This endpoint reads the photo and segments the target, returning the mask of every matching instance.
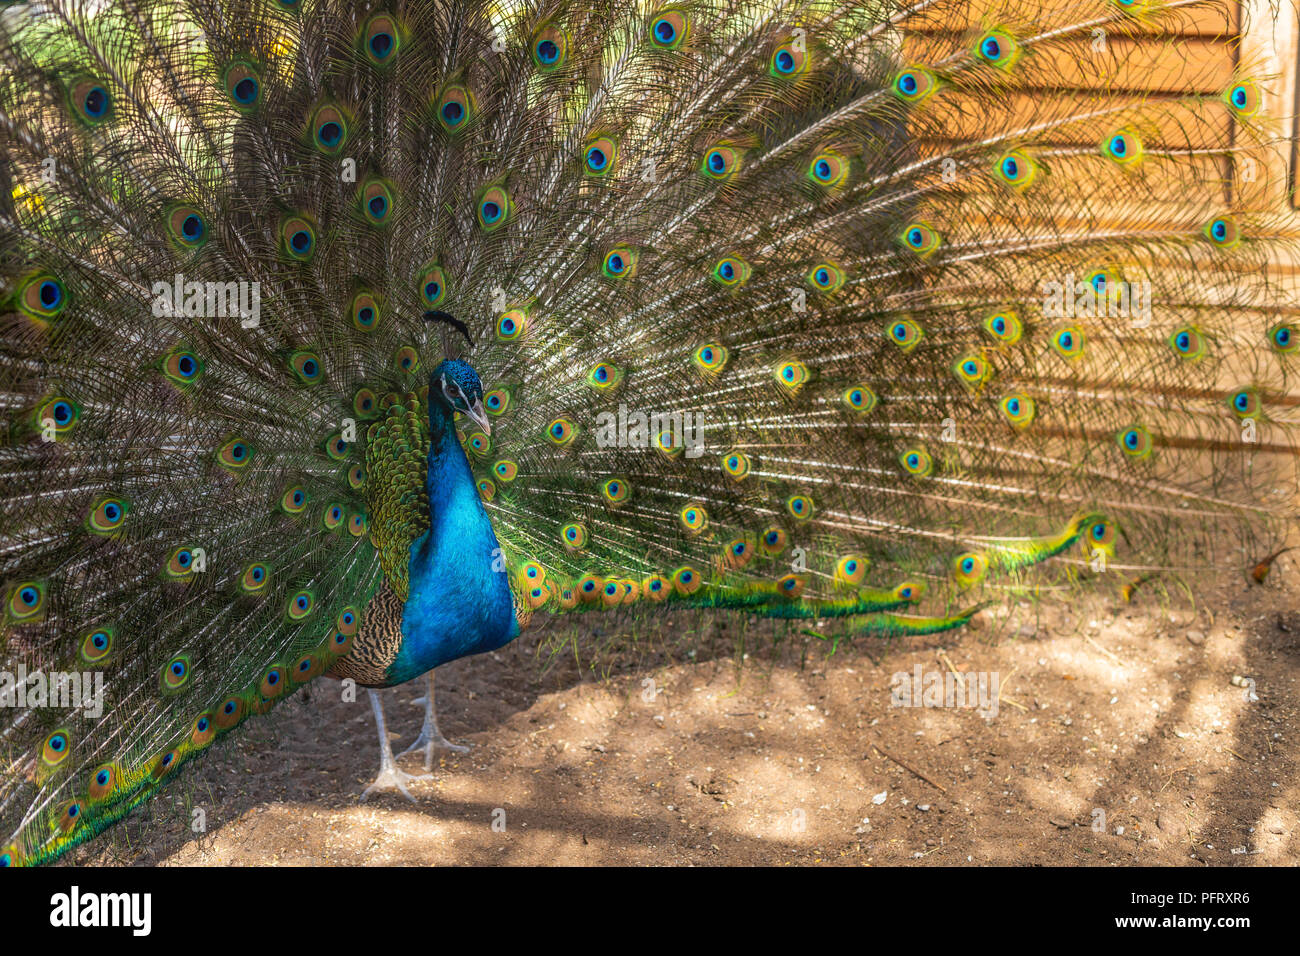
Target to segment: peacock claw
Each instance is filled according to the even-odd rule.
[[[431,771],[433,766],[433,754],[435,749],[444,749],[457,753],[469,753],[470,746],[453,744],[444,737],[437,726],[434,687],[434,672],[430,671],[427,678],[428,690],[425,696],[416,699],[411,703],[424,706],[425,716],[421,732],[415,742],[400,754],[399,757],[422,749],[425,756],[424,765],[425,771]]]
[[[379,772],[373,783],[363,792],[361,799],[363,803],[373,791],[396,790],[412,802],[416,802],[415,798],[406,787],[406,781],[431,779],[431,775],[410,775],[398,768],[392,753],[384,717],[381,697],[373,688],[369,692],[379,737],[381,756]]]
[[[361,797],[362,802],[366,801],[372,792],[396,790],[412,802],[416,802],[416,798],[410,793],[406,786],[406,781],[418,781],[432,779],[432,774],[409,774],[396,767],[396,766],[382,766],[373,783],[366,788]]]
[[[455,744],[449,741],[439,733],[428,734],[427,729],[421,731],[420,735],[412,745],[398,755],[399,758],[415,751],[424,750],[424,766],[426,771],[432,770],[434,750],[443,749],[462,754],[470,751],[470,746]]]

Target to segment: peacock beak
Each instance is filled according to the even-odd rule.
[[[482,429],[484,433],[490,435],[490,424],[484,410],[480,399],[476,399],[467,411],[468,416]]]

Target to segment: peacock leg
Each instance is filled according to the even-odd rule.
[[[469,746],[453,744],[444,737],[437,726],[435,699],[435,671],[431,670],[427,674],[428,686],[426,697],[415,700],[415,703],[423,702],[425,707],[425,717],[423,726],[418,739],[399,756],[423,749],[425,757],[424,764],[426,771],[432,771],[434,749],[439,748],[447,749],[457,753],[466,753],[470,750]]]
[[[397,790],[414,803],[416,798],[406,789],[405,783],[409,780],[431,779],[431,774],[411,775],[397,768],[388,737],[381,699],[377,691],[371,689],[369,692],[378,730],[381,752],[381,765],[377,776],[374,781],[362,794],[362,801],[366,800],[373,790]]]

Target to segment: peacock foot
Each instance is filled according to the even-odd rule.
[[[400,753],[398,757],[421,750],[424,752],[424,766],[426,771],[432,770],[434,750],[443,749],[462,754],[470,751],[470,746],[455,744],[449,741],[434,726],[432,733],[426,725],[412,745]]]
[[[436,716],[434,671],[430,671],[427,676],[427,692],[425,696],[415,699],[412,703],[417,706],[423,706],[425,711],[422,729],[416,741],[398,756],[420,750],[424,750],[424,769],[431,772],[433,765],[433,756],[435,749],[445,749],[457,753],[469,753],[470,746],[454,744],[447,740],[439,729]]]
[[[372,792],[379,791],[398,791],[409,800],[414,803],[416,799],[409,791],[406,786],[406,782],[432,779],[432,774],[409,774],[394,765],[382,765],[373,783],[366,788],[361,797],[362,802],[366,801]]]

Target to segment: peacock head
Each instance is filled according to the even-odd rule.
[[[490,425],[482,406],[483,390],[479,376],[469,364],[455,357],[457,353],[453,350],[456,340],[449,336],[449,330],[459,332],[472,347],[473,341],[467,326],[461,321],[448,313],[440,311],[428,311],[423,314],[426,321],[442,325],[444,351],[448,358],[434,370],[430,384],[430,396],[439,396],[443,404],[453,413],[458,411],[470,418],[486,433],[490,435]]]
[[[434,370],[430,390],[431,396],[440,396],[443,403],[453,412],[459,411],[475,422],[485,433],[490,434],[490,425],[482,405],[483,391],[479,376],[469,364],[458,359],[451,359],[444,362]]]

